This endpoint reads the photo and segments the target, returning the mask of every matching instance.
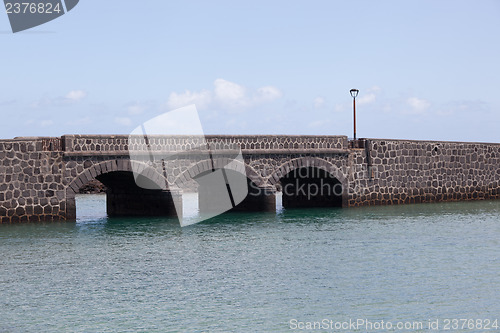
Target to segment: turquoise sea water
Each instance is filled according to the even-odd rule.
[[[500,320],[500,201],[492,201],[346,209],[278,210],[275,214],[252,213],[226,214],[202,223],[181,229],[176,220],[159,218],[106,218],[103,196],[87,195],[78,198],[78,221],[71,223],[0,225],[0,332],[278,332],[301,331],[298,326],[329,320],[339,323],[362,319],[373,322],[423,322],[423,329],[414,328],[404,331],[430,331],[426,326],[430,320],[438,320],[442,332],[447,319]],[[189,214],[196,214],[196,199],[188,194],[185,206]],[[327,330],[344,332],[359,331],[401,331],[371,329],[363,327]],[[481,330],[460,328],[452,332],[475,332]]]

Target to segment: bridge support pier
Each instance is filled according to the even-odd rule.
[[[251,212],[255,211],[268,212],[276,212],[276,198],[275,194],[276,192],[275,188],[271,187],[256,187],[250,186],[248,195],[244,200],[231,210],[234,211],[242,211]]]
[[[176,205],[182,212],[182,195],[181,191],[173,190],[156,190],[138,189],[136,188],[130,191],[108,189],[106,196],[107,212],[108,216],[177,216],[176,209]]]
[[[276,204],[275,189],[271,187],[267,187],[263,188],[254,186],[249,186],[248,191],[248,195],[239,203],[234,206],[229,196],[227,198],[223,198],[219,195],[215,195],[212,191],[213,189],[207,186],[200,185],[198,191],[199,205],[200,213],[209,213],[231,211],[251,212],[256,211],[262,211],[276,212]]]

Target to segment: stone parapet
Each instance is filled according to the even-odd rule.
[[[146,144],[144,137],[140,136],[111,135],[107,136],[103,135],[64,135],[62,140],[65,153],[71,153],[86,152],[100,154],[118,152],[122,154],[131,150],[135,152],[143,150],[177,152],[184,151],[189,151],[209,148],[213,150],[233,149],[237,148],[246,151],[255,151],[266,150],[270,151],[285,150],[303,150],[314,149],[321,150],[326,149],[343,150],[348,148],[347,140],[347,136],[301,136],[267,135],[240,136],[228,135],[186,136],[149,136]]]

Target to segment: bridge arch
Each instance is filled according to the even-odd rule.
[[[182,187],[182,183],[187,182],[185,181],[195,180],[196,177],[208,172],[212,171],[214,169],[218,169],[223,167],[230,170],[243,174],[256,185],[260,187],[261,186],[266,186],[266,182],[264,178],[252,167],[246,163],[242,163],[238,160],[220,159],[215,159],[212,166],[212,159],[207,159],[198,162],[181,173],[175,178],[174,182],[178,187]]]
[[[67,215],[72,218],[76,218],[76,205],[75,196],[81,187],[92,180],[98,180],[106,186],[107,210],[108,215],[113,216],[127,215],[154,216],[166,216],[175,215],[175,208],[172,199],[177,200],[168,189],[168,184],[165,177],[154,169],[146,164],[126,159],[115,159],[100,162],[91,165],[78,175],[67,187],[66,193],[67,203]],[[142,184],[138,187],[134,173],[139,174],[137,178]]]
[[[273,173],[269,176],[268,181],[269,184],[275,187],[288,175],[301,169],[314,169],[321,170],[337,181],[341,186],[341,193],[338,193],[341,201],[340,202],[342,207],[348,207],[348,181],[346,176],[339,167],[326,160],[325,159],[311,156],[306,156],[304,157],[300,157],[293,159],[287,161],[275,169]]]
[[[68,184],[67,191],[67,195],[71,196],[77,194],[80,188],[91,180],[97,179],[97,177],[103,174],[120,171],[125,172],[133,172],[135,171],[140,173],[152,182],[156,184],[161,184],[165,182],[165,177],[154,169],[145,164],[125,159],[117,159],[113,160],[108,160],[93,164],[78,175],[72,182]]]
[[[218,209],[228,204],[232,211],[276,211],[276,205],[274,190],[270,189],[266,181],[254,168],[247,164],[235,159],[223,158],[206,159],[198,162],[184,171],[176,177],[174,183],[176,187],[182,188],[189,187],[188,182],[194,181],[198,183],[198,202],[200,212],[209,212],[214,209]],[[212,187],[213,183],[207,186],[206,182],[199,178],[203,176],[220,169],[224,170],[224,179],[226,182],[227,191],[216,186]],[[242,196],[240,191],[233,192],[235,183],[230,183],[228,179],[235,181],[238,174],[246,176],[246,186],[248,190],[246,196]],[[240,184],[236,187],[241,189]],[[225,201],[230,200],[230,203]]]

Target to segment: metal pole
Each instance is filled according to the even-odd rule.
[[[356,140],[356,105],[355,101],[356,97],[353,97],[353,102],[354,124],[354,140]]]

